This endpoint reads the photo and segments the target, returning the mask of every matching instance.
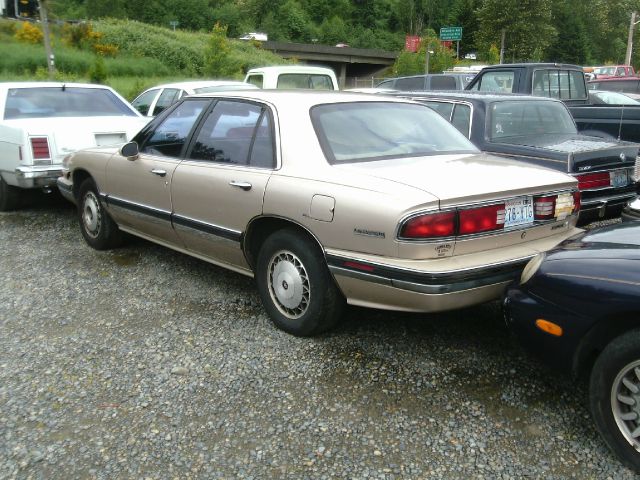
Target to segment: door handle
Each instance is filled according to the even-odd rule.
[[[247,191],[251,189],[252,188],[252,184],[248,182],[238,181],[230,181],[229,185],[240,188],[243,190]]]
[[[151,172],[152,173],[161,177],[162,177],[166,176],[167,172],[165,170],[159,169],[152,169]]]

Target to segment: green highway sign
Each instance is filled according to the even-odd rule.
[[[462,39],[462,27],[444,27],[440,29],[440,40],[447,41],[458,41]]]

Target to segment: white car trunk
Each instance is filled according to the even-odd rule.
[[[44,162],[53,164],[61,163],[64,156],[75,151],[86,148],[123,143],[129,140],[148,122],[149,118],[130,116],[98,116],[94,117],[66,117],[5,120],[4,125],[22,129],[24,141],[22,164],[31,164],[33,160],[31,138],[40,138],[47,137],[49,146],[50,160]],[[43,163],[42,159],[35,163]]]

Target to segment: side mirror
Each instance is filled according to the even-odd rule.
[[[122,146],[120,152],[121,155],[132,161],[137,159],[139,155],[139,150],[137,142],[129,142]]]

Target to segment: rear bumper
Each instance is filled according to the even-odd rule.
[[[581,204],[579,219],[581,222],[585,220],[593,220],[617,217],[628,202],[636,197],[636,193],[633,191],[603,197],[599,197],[591,199],[584,199]]]
[[[56,179],[62,175],[62,165],[57,165],[35,166],[23,166],[17,167],[13,173],[9,175],[15,183],[15,185],[21,188],[35,188],[56,185]]]
[[[328,261],[330,270],[350,304],[381,309],[418,312],[437,312],[457,309],[483,303],[498,298],[509,283],[519,276],[530,257],[522,258],[506,264],[494,265],[468,271],[429,273],[408,272],[384,267],[372,273],[361,272],[341,265],[352,263],[343,258],[328,256]]]
[[[519,276],[529,259],[541,251],[545,251],[582,230],[569,228],[560,234],[512,247],[495,250],[494,262],[491,263],[486,251],[438,259],[410,261],[390,258],[376,259],[372,256],[352,254],[342,251],[326,251],[327,265],[349,304],[381,309],[418,312],[434,312],[452,310],[479,304],[499,298],[508,284]]]

